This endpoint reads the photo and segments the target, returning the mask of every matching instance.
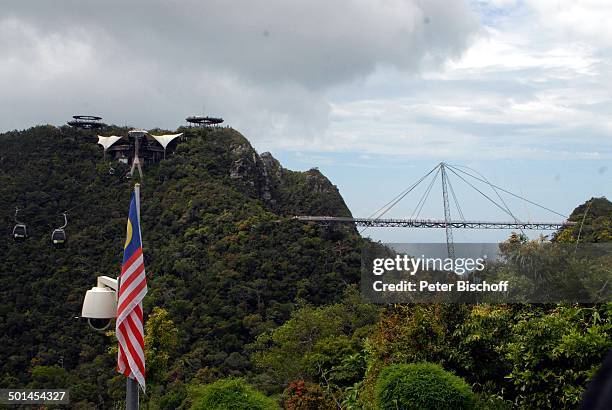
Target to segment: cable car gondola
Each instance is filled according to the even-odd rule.
[[[13,229],[13,236],[15,241],[26,239],[28,235],[27,234],[27,226],[23,223],[19,222],[17,218],[19,210],[16,206],[15,210],[15,214],[14,218],[15,222],[15,225]]]
[[[67,237],[66,233],[64,229],[67,225],[67,217],[66,213],[63,213],[64,219],[64,225],[54,230],[51,235],[52,243],[57,246],[61,246],[65,244]]]

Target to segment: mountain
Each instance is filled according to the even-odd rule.
[[[182,128],[184,140],[172,145],[166,160],[145,167],[141,190],[142,230],[149,292],[145,300],[145,317],[156,307],[163,307],[178,330],[178,347],[169,360],[168,383],[179,383],[197,377],[248,376],[255,370],[244,347],[263,332],[287,321],[296,308],[305,304],[320,305],[338,300],[347,285],[358,281],[361,240],[353,227],[326,227],[299,223],[291,216],[303,214],[351,216],[337,188],[315,168],[305,172],[288,171],[269,153],[258,154],[241,134],[230,128]],[[114,378],[114,358],[107,350],[115,344],[113,338],[93,331],[79,316],[83,297],[99,275],[117,276],[120,268],[130,194],[134,181],[125,178],[126,165],[104,161],[95,133],[66,127],[42,126],[0,134],[0,223],[6,233],[0,236],[0,371],[0,385],[7,387],[38,386],[63,382],[71,387],[71,401],[107,407],[111,400],[108,382]],[[16,243],[11,236],[15,206],[20,207],[19,220],[27,224],[29,239]],[[63,211],[67,211],[67,245],[55,249],[50,240],[51,231],[63,223]],[[126,135],[127,128],[111,127],[104,134]]]
[[[584,243],[593,243],[612,242],[612,202],[604,197],[599,198],[592,198],[577,207],[570,215],[569,220],[577,224],[563,229],[556,233],[555,239],[561,242],[570,242],[574,243],[577,241]]]
[[[612,304],[566,305],[421,304],[376,306],[363,301],[357,289],[363,241],[353,226],[327,226],[297,222],[293,215],[351,215],[336,187],[316,169],[298,173],[286,169],[269,153],[258,154],[241,134],[229,128],[181,128],[185,138],[170,145],[167,159],[145,167],[141,185],[143,242],[149,289],[145,299],[147,371],[147,394],[140,397],[149,408],[176,409],[227,396],[232,403],[238,397],[270,395],[286,408],[373,408],[378,377],[387,365],[431,361],[465,379],[486,408],[577,408],[583,391],[612,345]],[[83,297],[99,275],[117,276],[120,268],[129,200],[135,180],[126,179],[127,165],[104,161],[95,133],[64,127],[43,126],[0,134],[0,221],[6,230],[0,242],[0,387],[70,388],[71,408],[119,408],[125,392],[124,379],[115,372],[116,342],[113,333],[95,333],[79,316]],[[569,218],[578,224],[558,231],[555,242],[611,242],[612,203],[604,198],[592,198],[576,208]],[[517,237],[506,242],[521,255],[522,249],[546,261],[547,245]],[[51,231],[63,223],[63,211],[68,215],[68,243],[57,249],[50,242]],[[18,219],[28,225],[29,239],[16,243],[11,236],[15,206],[21,208]],[[604,265],[592,266],[575,260],[564,267],[597,276]],[[126,135],[127,127],[109,127],[104,134]],[[507,258],[505,269],[514,269],[522,259]],[[241,376],[244,380],[221,380]]]

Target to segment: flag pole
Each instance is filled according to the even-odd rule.
[[[126,388],[126,410],[138,410],[139,406],[139,393],[138,389],[139,389],[138,383],[135,378],[127,377]]]
[[[135,378],[127,377],[126,380],[126,410],[139,410],[139,386],[137,381]],[[134,192],[136,205],[138,222],[140,227],[140,184],[136,183],[134,188]]]
[[[134,187],[135,196],[135,200],[136,204],[137,214],[139,226],[140,226],[140,183],[136,183]]]

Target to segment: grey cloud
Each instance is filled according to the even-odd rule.
[[[6,15],[37,27],[46,36],[64,32],[69,37],[91,31],[91,43],[104,49],[111,46],[121,59],[148,59],[155,64],[177,64],[197,71],[201,66],[229,70],[254,82],[292,81],[313,87],[351,80],[355,76],[367,74],[379,64],[387,64],[407,69],[416,69],[425,58],[442,59],[459,54],[466,45],[468,37],[476,29],[476,22],[465,2],[438,0],[380,0],[290,1],[280,0],[254,1],[250,0],[159,1],[107,1],[103,3],[87,1],[33,2],[12,2],[4,7]]]
[[[0,1],[0,73],[1,97],[0,128],[29,126],[34,121],[61,122],[67,114],[82,110],[102,114],[110,120],[144,126],[173,126],[188,114],[206,109],[229,117],[234,125],[242,126],[259,138],[270,135],[302,137],[325,130],[329,108],[326,93],[331,87],[348,84],[366,76],[381,66],[390,66],[402,71],[415,71],[460,55],[479,27],[466,2],[438,0],[375,0],[299,1],[270,0],[263,2],[245,0],[96,2],[75,0],[47,2]]]

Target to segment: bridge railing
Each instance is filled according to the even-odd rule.
[[[364,218],[321,216],[295,216],[294,219],[307,222],[338,223],[353,223],[358,226],[377,227],[402,227],[425,228],[442,228],[449,226],[458,228],[479,229],[511,229],[515,228],[520,229],[553,230],[574,225],[577,223],[567,220],[560,222],[524,222],[520,221],[508,222],[478,221],[465,221],[457,220],[447,222],[443,220],[429,219],[384,219]]]

